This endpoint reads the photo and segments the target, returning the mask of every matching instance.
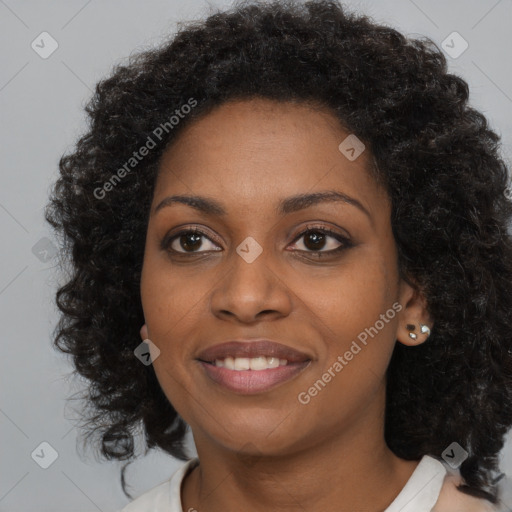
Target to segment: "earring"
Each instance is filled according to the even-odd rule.
[[[417,338],[417,334],[414,331],[416,330],[416,326],[412,324],[406,324],[406,329],[411,332],[409,332],[409,337],[414,340],[418,339]],[[419,325],[421,334],[426,334],[427,339],[429,337],[431,332],[430,328],[426,325],[420,323]]]
[[[424,324],[420,324],[420,330],[422,334],[426,334],[428,339],[428,336],[429,338],[431,332],[430,328],[426,325]]]
[[[418,339],[417,338],[417,335],[413,332],[416,328],[415,325],[411,324],[407,324],[406,327],[407,330],[411,332],[409,332],[409,337],[414,340]]]

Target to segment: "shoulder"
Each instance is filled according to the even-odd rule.
[[[186,473],[198,464],[198,459],[194,458],[182,464],[174,474],[168,479],[138,497],[118,512],[182,512],[181,501],[181,485]]]
[[[145,512],[165,510],[169,509],[169,502],[170,484],[171,478],[149,490],[125,506],[120,512]],[[169,510],[171,512],[182,512],[180,511]]]
[[[457,485],[461,483],[461,476],[457,473],[447,473],[444,479],[438,500],[431,512],[499,512],[498,508],[487,500],[468,495],[457,489]]]

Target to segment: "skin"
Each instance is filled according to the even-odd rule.
[[[432,327],[423,295],[400,278],[397,263],[397,250],[391,229],[389,197],[368,172],[372,156],[367,148],[354,162],[347,159],[337,147],[349,134],[329,111],[314,109],[304,104],[255,99],[230,101],[187,126],[163,155],[149,217],[141,284],[141,298],[146,322],[141,331],[141,339],[149,338],[162,351],[153,364],[159,383],[170,402],[191,428],[201,464],[184,479],[182,490],[183,509],[210,512],[231,510],[260,511],[383,511],[397,496],[419,462],[401,460],[390,451],[384,439],[385,374],[395,342],[411,345],[425,342],[425,334],[412,341],[405,325],[423,323]],[[266,392],[250,396],[229,392],[210,380],[196,359],[203,349],[233,339],[268,338],[305,352],[313,361],[296,377]],[[333,379],[305,406],[296,397],[311,387],[351,345],[358,335],[377,321],[396,302],[403,307]],[[275,211],[279,201],[295,194],[337,190],[359,201],[369,214],[349,203],[324,201],[282,216]],[[202,213],[187,205],[178,203],[153,211],[165,197],[175,194],[206,196],[222,204],[227,213],[223,216]],[[296,238],[308,226],[329,228],[352,241],[341,253],[320,259],[311,253],[315,248],[323,253],[344,244],[328,234],[323,243],[311,244],[311,233]],[[164,249],[160,245],[166,235],[177,233],[185,227],[197,227],[205,232],[201,245],[182,247],[179,236]],[[256,240],[264,251],[249,264],[235,250],[248,235]],[[185,255],[173,255],[171,247]]]

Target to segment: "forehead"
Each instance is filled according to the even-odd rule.
[[[202,193],[224,197],[232,203],[238,202],[241,207],[269,202],[281,197],[320,190],[332,189],[361,197],[362,204],[374,201],[382,192],[369,171],[371,159],[369,151],[359,146],[355,148],[359,155],[354,159],[347,158],[346,146],[352,144],[354,135],[347,131],[329,110],[301,103],[281,102],[264,99],[228,101],[185,127],[162,156],[155,192],[155,201],[170,193]]]

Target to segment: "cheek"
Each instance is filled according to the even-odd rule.
[[[365,254],[359,254],[351,262],[324,281],[311,281],[304,289],[304,295],[311,320],[324,339],[325,349],[320,358],[316,378],[327,384],[330,389],[328,393],[321,391],[325,399],[329,398],[332,392],[339,399],[344,396],[347,401],[354,399],[354,387],[364,394],[379,386],[384,377],[394,347],[397,325],[397,310],[401,307],[396,301],[397,296],[396,275],[390,270],[394,266],[387,264],[380,251],[369,252]],[[322,388],[322,382],[317,387]]]
[[[382,258],[360,251],[352,259],[338,269],[321,279],[310,279],[302,286],[301,299],[318,323],[333,342],[342,342],[348,338],[353,338],[366,328],[372,326],[386,310],[390,308],[397,294],[397,290],[392,276]]]
[[[172,343],[172,339],[179,338],[178,332],[185,332],[190,321],[189,317],[193,317],[196,309],[201,307],[206,299],[206,293],[210,286],[203,280],[195,279],[179,268],[172,269],[170,263],[165,261],[165,255],[152,253],[145,256],[141,279],[141,297],[145,320],[148,326],[151,339],[158,345],[167,346]]]
[[[144,261],[141,279],[141,299],[150,339],[159,348],[160,353],[153,363],[153,367],[158,381],[166,397],[173,406],[186,420],[188,419],[187,390],[193,389],[193,382],[189,382],[190,375],[185,366],[184,361],[189,355],[191,348],[187,340],[190,333],[197,327],[197,323],[194,319],[194,307],[200,307],[200,298],[205,293],[196,286],[188,286],[181,278],[179,273],[173,273],[160,255],[148,254]]]

